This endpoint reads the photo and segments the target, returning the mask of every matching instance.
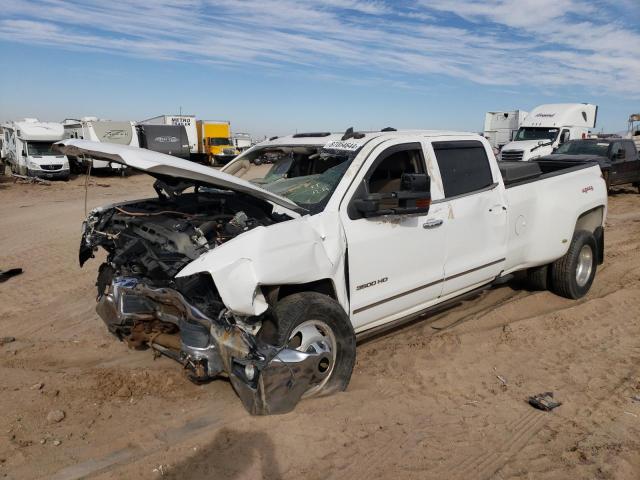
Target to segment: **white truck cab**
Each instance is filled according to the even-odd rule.
[[[52,151],[52,145],[63,139],[64,131],[62,124],[50,122],[41,122],[34,118],[25,118],[24,120],[6,123],[3,128],[2,157],[14,173],[48,179],[68,179],[70,171],[67,156]]]
[[[589,133],[589,129],[595,127],[598,109],[597,105],[582,103],[569,103],[565,104],[549,104],[541,105],[533,109],[526,117],[515,135],[514,140],[503,147],[501,153],[501,161],[528,161],[551,153],[561,144],[569,140],[585,138]]]

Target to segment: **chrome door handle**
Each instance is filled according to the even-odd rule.
[[[436,228],[442,225],[444,220],[440,219],[429,219],[423,224],[423,228],[425,229],[429,229]]]

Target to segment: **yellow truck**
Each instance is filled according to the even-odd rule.
[[[199,147],[198,150],[201,156],[211,165],[223,165],[227,163],[238,155],[238,150],[234,147],[232,142],[230,122],[226,121],[198,120],[197,125],[198,143]]]

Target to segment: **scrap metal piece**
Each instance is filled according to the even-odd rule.
[[[16,338],[11,336],[7,336],[5,337],[1,337],[0,340],[0,346],[10,343],[14,342],[16,339]]]
[[[550,411],[559,406],[563,403],[555,400],[553,392],[545,392],[529,397],[528,402],[531,406],[540,410],[546,411]]]
[[[239,364],[234,368],[230,375],[231,382],[247,411],[253,415],[267,415],[288,413],[293,410],[303,395],[309,388],[323,380],[331,371],[322,367],[322,362],[326,362],[330,352],[321,352],[307,353],[285,348],[280,350],[264,367],[246,369],[251,363],[243,365]],[[253,378],[249,379],[250,374]]]
[[[32,177],[13,173],[11,175],[14,179],[14,183],[18,182],[25,184],[39,184],[48,186],[52,183],[47,180],[40,178],[36,176]]]
[[[21,268],[11,268],[13,269],[5,270],[0,270],[0,283],[5,281],[12,277],[23,273],[23,269]]]

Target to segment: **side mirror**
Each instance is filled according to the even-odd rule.
[[[22,155],[23,157],[27,157],[27,153],[26,150],[23,149],[22,151]]]
[[[569,140],[570,133],[568,132],[563,132],[561,135],[559,144],[562,144]]]
[[[430,179],[428,175],[424,174],[403,174],[401,178],[400,187],[400,191],[385,193],[376,193],[368,194],[354,201],[354,206],[361,215],[367,218],[385,215],[395,215],[424,214],[428,213],[431,202],[430,185]],[[397,206],[380,205],[384,203],[397,203]],[[391,202],[383,202],[386,200],[391,200]]]
[[[619,159],[623,159],[626,157],[626,153],[624,149],[623,148],[619,148],[616,153],[615,158]]]

